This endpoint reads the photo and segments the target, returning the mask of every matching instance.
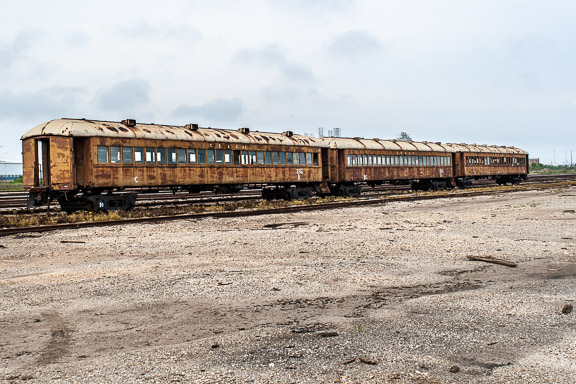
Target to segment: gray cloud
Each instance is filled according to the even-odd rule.
[[[33,39],[31,35],[27,33],[19,33],[12,41],[5,43],[0,43],[0,70],[8,67],[25,51],[29,48]]]
[[[244,111],[244,105],[239,99],[235,98],[227,99],[220,98],[198,106],[185,105],[181,105],[173,111],[172,116],[179,118],[186,118],[196,120],[203,117],[211,121],[226,122],[236,120]]]
[[[150,101],[149,92],[150,86],[146,81],[135,79],[118,82],[100,94],[98,101],[100,108],[107,111],[112,111],[131,110],[137,107],[145,105]]]
[[[129,39],[154,39],[163,40],[168,39],[189,42],[187,43],[192,43],[202,39],[201,33],[195,28],[187,24],[175,25],[165,25],[157,26],[145,21],[141,20],[129,26],[120,28],[119,29],[120,34]]]
[[[79,88],[50,87],[34,92],[13,93],[9,90],[0,90],[0,113],[3,117],[14,118],[20,120],[37,120],[43,118],[49,118],[73,116],[77,113],[76,103],[83,90]]]
[[[328,46],[329,53],[339,56],[350,56],[371,54],[381,50],[384,48],[377,38],[367,32],[359,30],[351,30],[335,36],[330,42]]]
[[[348,11],[355,6],[356,2],[355,0],[292,0],[288,1],[284,0],[268,0],[269,5],[273,8],[277,8],[283,10],[289,10],[304,13],[311,12],[315,13],[337,12]]]
[[[251,64],[260,66],[264,68],[274,68],[279,71],[284,78],[288,81],[295,82],[310,82],[314,80],[314,74],[304,66],[287,60],[281,47],[275,44],[271,44],[258,49],[246,49],[238,51],[234,57],[236,61],[247,64]]]

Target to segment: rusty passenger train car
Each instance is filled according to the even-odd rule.
[[[137,189],[169,189],[173,190],[235,192],[249,185],[263,185],[262,196],[267,199],[283,199],[306,198],[314,194],[325,195],[358,196],[361,184],[410,183],[414,189],[443,189],[457,186],[466,188],[472,179],[489,178],[501,183],[517,183],[526,178],[528,171],[527,153],[518,148],[354,138],[316,138],[294,134],[290,132],[276,133],[251,132],[247,127],[234,130],[202,128],[195,124],[172,126],[152,124],[138,124],[134,119],[115,122],[78,119],[57,119],[38,125],[23,136],[24,188],[29,191],[29,208],[57,200],[64,211],[131,209],[135,203]]]

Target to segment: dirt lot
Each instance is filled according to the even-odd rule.
[[[544,192],[520,192],[498,196],[409,203],[393,203],[375,207],[252,218],[188,221],[159,224],[61,231],[39,235],[0,238],[0,379],[6,382],[125,383],[143,382],[240,383],[392,383],[573,382],[576,375],[576,311],[562,315],[565,304],[576,304],[576,203],[576,188]],[[495,257],[519,263],[517,268],[466,260],[468,255]]]

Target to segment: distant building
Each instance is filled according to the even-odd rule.
[[[540,163],[540,162],[539,158],[529,158],[529,165],[533,164],[534,163]]]
[[[18,163],[0,162],[0,181],[11,181],[17,179],[23,175],[23,167],[22,163]]]

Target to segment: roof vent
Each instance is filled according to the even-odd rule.
[[[435,144],[439,145],[443,144],[440,142],[435,142]]]
[[[283,135],[287,137],[291,137],[293,136],[293,132],[291,131],[286,131],[282,133]]]
[[[246,127],[243,127],[238,129],[238,132],[245,134],[249,134],[250,133],[250,129]]]
[[[199,128],[198,124],[187,124],[186,123],[185,128],[188,129],[195,131],[199,129]]]
[[[372,140],[376,142],[379,142],[381,140],[378,138],[373,138]]]
[[[353,139],[357,141],[359,141],[363,139],[363,137],[354,137]]]
[[[132,127],[136,126],[136,120],[134,119],[124,119],[126,120],[122,120],[121,123],[122,124],[129,127]]]
[[[391,139],[390,141],[394,143],[398,142],[397,141],[396,139]]]
[[[422,144],[428,144],[428,141],[422,141]]]

